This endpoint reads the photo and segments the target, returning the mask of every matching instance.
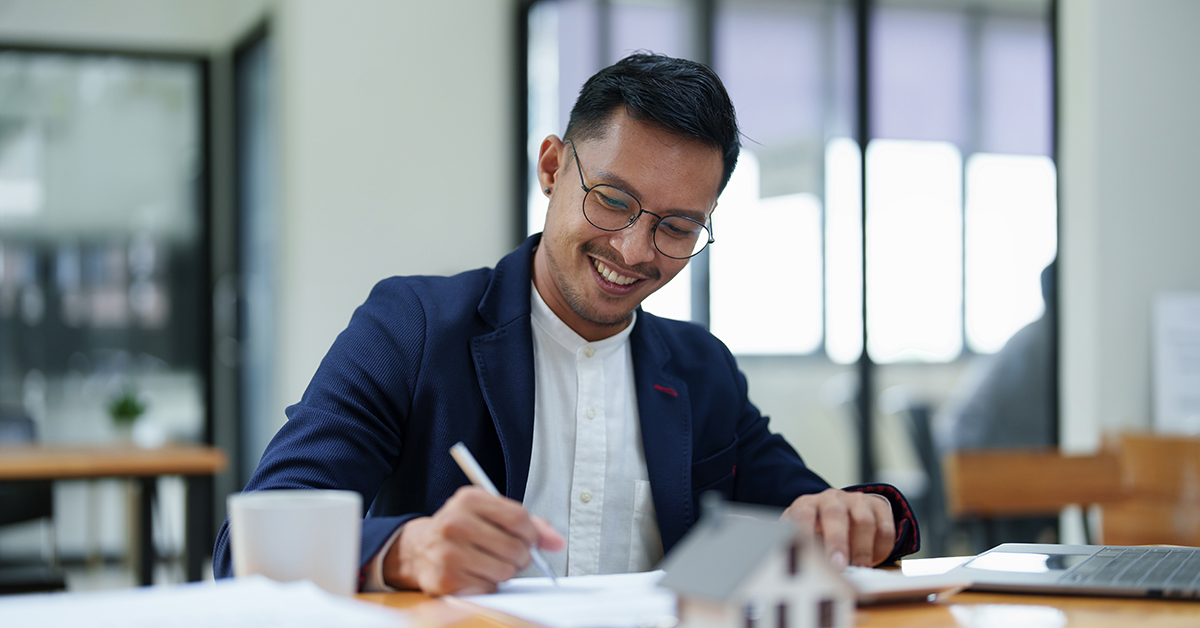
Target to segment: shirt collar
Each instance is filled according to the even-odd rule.
[[[531,318],[534,325],[567,350],[573,353],[590,344],[601,357],[606,357],[626,343],[637,321],[637,310],[633,312],[630,324],[613,336],[598,341],[590,342],[580,336],[554,313],[539,294],[535,285],[531,288]]]

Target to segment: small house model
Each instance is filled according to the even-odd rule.
[[[848,628],[854,624],[855,590],[828,562],[819,543],[788,522],[760,519],[761,514],[732,506],[712,507],[706,504],[705,515],[663,562],[666,573],[660,585],[677,592],[679,628]]]

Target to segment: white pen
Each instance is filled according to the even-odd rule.
[[[450,453],[464,473],[473,484],[483,489],[492,495],[500,496],[499,492],[468,449],[461,441],[450,447]],[[530,546],[530,552],[533,564],[558,587],[557,579],[544,558],[536,546]]]

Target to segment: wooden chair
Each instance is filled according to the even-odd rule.
[[[1130,433],[1120,435],[1115,442],[1107,445],[1118,456],[1122,498],[1102,505],[1102,537],[1104,543],[1118,545],[1163,544],[1200,546],[1200,438],[1172,437]]]
[[[944,462],[947,510],[952,519],[988,519],[1014,516],[1055,515],[1068,505],[1099,505],[1102,513],[1100,529],[1090,534],[1092,542],[1116,545],[1170,544],[1200,546],[1200,439],[1146,434],[1124,433],[1106,441],[1100,452],[1093,455],[1066,455],[1051,449],[958,451],[948,455]]]

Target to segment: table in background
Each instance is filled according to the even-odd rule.
[[[160,448],[144,449],[129,445],[40,445],[0,447],[0,480],[56,480],[110,478],[136,479],[140,489],[138,524],[139,554],[138,577],[141,585],[153,584],[153,569],[156,559],[152,528],[152,505],[156,496],[156,480],[162,476],[184,476],[186,484],[185,548],[187,580],[200,581],[204,558],[211,542],[203,533],[205,526],[196,525],[195,516],[206,511],[202,502],[205,497],[197,485],[228,467],[228,459],[222,450],[212,446],[189,444],[169,444]]]

